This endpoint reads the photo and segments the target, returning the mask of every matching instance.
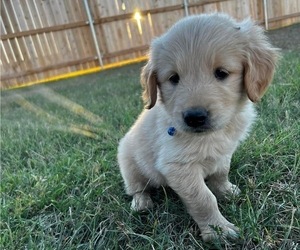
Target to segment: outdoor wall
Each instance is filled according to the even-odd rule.
[[[28,1],[20,0],[1,0],[1,45],[0,52],[1,88],[7,88],[26,85],[56,79],[62,76],[69,76],[73,74],[88,72],[113,66],[117,63],[135,60],[144,59],[152,38],[160,35],[168,29],[171,25],[184,16],[189,15],[219,11],[228,13],[238,19],[242,19],[250,16],[262,25],[266,25],[265,20],[269,29],[277,28],[300,22],[300,0],[158,0],[154,1],[146,0],[87,0],[92,19],[100,54],[99,58],[92,34],[85,4],[85,0],[32,0]]]

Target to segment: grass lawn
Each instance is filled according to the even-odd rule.
[[[16,90],[2,91],[1,96],[1,208],[0,249],[210,249],[299,249],[300,245],[300,134],[300,60],[299,53],[285,52],[277,71],[274,83],[257,107],[259,116],[248,139],[239,148],[233,157],[232,168],[230,175],[232,182],[238,184],[242,191],[241,195],[233,200],[219,203],[222,214],[241,228],[241,239],[235,242],[204,244],[199,235],[199,230],[179,199],[170,189],[160,189],[153,193],[155,208],[147,214],[133,213],[130,209],[131,198],[124,194],[122,179],[117,166],[116,155],[118,142],[135,120],[143,107],[140,96],[141,90],[139,82],[140,64],[133,65],[63,81]]]

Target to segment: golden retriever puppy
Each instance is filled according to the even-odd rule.
[[[118,160],[127,194],[133,197],[132,208],[138,211],[151,208],[153,204],[148,192],[149,188],[168,185],[177,193],[184,203],[188,211],[200,228],[202,238],[206,241],[217,237],[215,228],[220,228],[225,236],[236,237],[239,230],[221,214],[218,208],[217,199],[227,194],[236,195],[241,191],[229,181],[228,174],[232,155],[241,141],[245,139],[256,114],[252,104],[261,98],[272,79],[277,57],[277,50],[270,45],[262,30],[249,19],[238,22],[223,13],[186,17],[178,22],[166,33],[152,42],[150,49],[148,62],[142,71],[141,80],[144,90],[143,97],[146,104],[146,108],[126,135],[120,142],[118,150]]]

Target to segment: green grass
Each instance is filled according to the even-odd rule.
[[[134,65],[68,80],[16,90],[5,91],[1,92],[1,208],[0,249],[209,249],[296,249],[300,247],[300,166],[299,161],[300,143],[300,58],[296,53],[285,53],[277,72],[273,84],[262,101],[257,106],[259,116],[248,139],[242,144],[234,155],[230,177],[242,189],[242,194],[233,200],[219,203],[222,213],[231,221],[241,228],[241,239],[235,242],[204,244],[199,235],[199,230],[176,195],[169,189],[160,189],[153,193],[155,208],[147,214],[133,213],[130,209],[130,198],[125,195],[121,176],[118,169],[116,158],[118,142],[132,124],[142,109],[143,105],[140,98],[141,89],[139,82],[140,64]],[[101,118],[96,121],[82,115],[79,107],[71,111],[58,102],[51,101],[51,96],[56,97],[56,93],[65,97]],[[44,93],[49,93],[50,99],[45,98]]]

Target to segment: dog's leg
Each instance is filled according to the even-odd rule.
[[[215,173],[209,176],[206,183],[210,190],[214,193],[217,198],[222,199],[229,196],[235,196],[239,195],[241,191],[240,190],[237,186],[231,183],[228,178],[228,173],[229,175],[231,157],[228,157],[221,161],[221,165],[218,167],[218,171]]]
[[[181,198],[186,206],[189,213],[197,223],[201,231],[201,234],[204,241],[208,241],[218,237],[218,232],[214,229],[218,228],[222,230],[222,234],[234,238],[238,237],[238,228],[228,221],[223,216],[219,211],[216,198],[206,185],[202,173],[200,166],[189,166],[187,170],[181,166],[176,166],[172,165],[169,169],[168,173],[166,173],[168,184]]]
[[[134,197],[133,198],[131,208],[136,211],[143,211],[149,209],[153,207],[153,203],[147,190],[149,187],[149,180],[142,175],[138,169],[135,162],[132,160],[127,159],[129,158],[122,159],[121,160],[119,156],[119,165],[121,172],[123,178],[125,183],[125,189],[127,194]]]

